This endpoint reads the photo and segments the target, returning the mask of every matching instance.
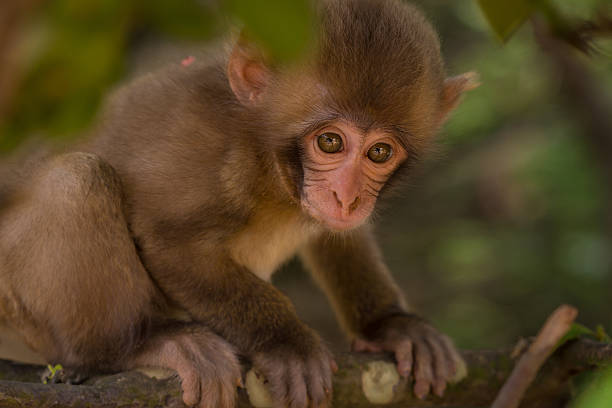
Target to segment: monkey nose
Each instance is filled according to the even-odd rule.
[[[349,215],[355,211],[358,207],[360,203],[360,198],[359,194],[355,195],[355,196],[348,199],[339,197],[336,191],[333,191],[333,195],[335,199],[337,204],[343,211],[343,213]]]

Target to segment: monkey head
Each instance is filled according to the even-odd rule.
[[[456,105],[462,92],[476,86],[475,75],[470,73],[446,79],[437,34],[422,15],[410,5],[397,1],[383,7],[376,1],[353,0],[340,2],[324,1],[319,4],[320,24],[316,46],[303,60],[291,67],[279,67],[269,63],[262,52],[242,37],[235,46],[228,62],[228,80],[237,100],[253,114],[253,120],[261,122],[262,144],[274,152],[279,173],[285,187],[308,215],[330,229],[338,231],[354,228],[366,222],[374,210],[378,198],[392,176],[408,168],[422,154],[449,113]]]

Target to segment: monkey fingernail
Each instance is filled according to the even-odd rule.
[[[443,397],[446,387],[446,382],[442,380],[438,380],[434,386],[434,391],[435,395],[439,397]]]
[[[398,365],[398,371],[400,375],[404,377],[408,377],[411,373],[411,363],[403,362],[399,362]]]
[[[430,388],[430,384],[424,381],[417,381],[414,386],[414,393],[417,397],[418,398],[422,400],[426,397],[429,392]]]

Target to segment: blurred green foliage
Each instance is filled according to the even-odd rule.
[[[534,1],[530,0],[510,0],[506,1],[494,0],[478,0],[478,4],[489,22],[491,27],[501,40],[506,41],[534,11]]]
[[[571,408],[609,408],[612,401],[612,368],[609,368],[598,375],[589,385],[583,393],[571,404]]]
[[[174,2],[165,0],[54,0],[44,3],[31,20],[21,47],[20,58],[25,67],[25,72],[7,121],[0,122],[0,150],[9,151],[28,135],[39,132],[48,137],[68,137],[86,129],[98,108],[103,96],[125,73],[125,63],[131,50],[145,36],[152,36],[199,40],[210,39],[227,28],[226,21],[235,21],[257,40],[266,44],[272,57],[284,62],[299,55],[311,41],[313,33],[312,13],[307,0],[272,0],[264,3],[247,0],[228,0],[219,3],[209,2],[207,7],[200,0],[182,0]]]
[[[121,78],[130,44],[136,39],[140,31],[149,30],[156,33],[193,38],[200,38],[212,34],[215,25],[209,10],[202,7],[197,0],[182,0],[177,2],[133,0],[56,0],[45,2],[29,22],[23,42],[20,58],[25,70],[8,120],[0,131],[2,137],[0,147],[8,151],[29,134],[40,132],[49,137],[66,137],[84,129],[97,110],[102,97],[113,83]]]
[[[268,0],[264,3],[250,0],[227,0],[222,3],[227,14],[235,16],[245,26],[247,33],[266,46],[271,55],[280,61],[289,61],[300,56],[312,41],[314,37],[314,22],[312,9],[308,0]]]
[[[481,10],[493,31],[501,41],[507,41],[512,35],[527,19],[535,14],[543,14],[558,31],[568,27],[582,15],[582,19],[592,17],[592,13],[595,7],[604,4],[599,0],[589,0],[577,2],[573,2],[554,0],[477,0]]]

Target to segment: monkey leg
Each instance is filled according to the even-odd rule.
[[[124,370],[151,367],[162,367],[176,371],[181,379],[184,403],[189,406],[227,408],[235,407],[236,387],[242,384],[242,376],[240,364],[233,346],[200,324],[174,322],[161,327],[157,327],[134,351],[132,355],[125,358],[116,366]],[[47,369],[42,377],[44,382],[78,384],[87,379],[77,370],[62,368],[61,370]]]
[[[69,367],[100,370],[113,370],[141,339],[146,330],[155,289],[137,254],[124,214],[120,181],[112,168],[95,155],[80,153],[68,153],[48,159],[30,173],[13,193],[0,215],[0,312],[8,324],[19,331],[27,343],[50,362],[57,362]]]
[[[31,173],[14,194],[0,214],[0,312],[2,319],[19,332],[30,346],[49,362],[62,364],[71,375],[86,375],[90,371],[118,371],[143,365],[164,367],[176,370],[182,379],[184,401],[191,406],[233,408],[240,372],[237,357],[229,344],[202,326],[186,325],[149,329],[156,290],[138,255],[125,218],[120,181],[112,167],[93,154],[71,153],[51,158]]]

